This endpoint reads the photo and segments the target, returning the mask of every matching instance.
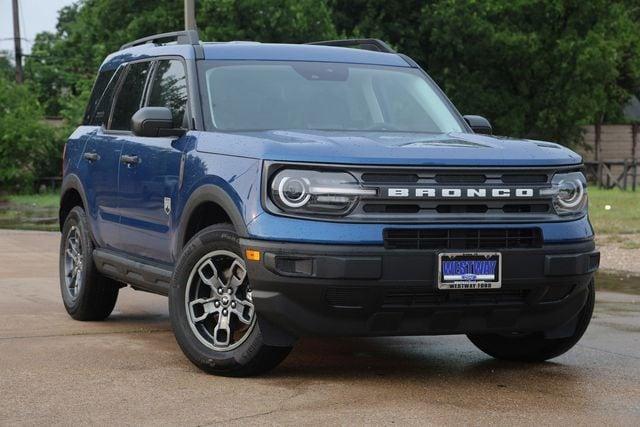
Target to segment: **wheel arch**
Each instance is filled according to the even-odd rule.
[[[71,210],[76,206],[80,206],[87,211],[88,206],[84,189],[78,175],[69,175],[64,178],[61,188],[61,192],[59,212],[59,227],[61,232],[66,218]]]
[[[190,238],[198,231],[207,226],[227,222],[231,223],[240,237],[247,237],[247,228],[244,220],[236,204],[228,193],[221,188],[211,184],[207,184],[201,186],[192,193],[185,204],[180,216],[174,244],[174,253],[176,259]]]

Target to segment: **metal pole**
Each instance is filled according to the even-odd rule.
[[[19,23],[19,19],[18,0],[12,0],[13,12],[14,45],[15,57],[15,61],[16,81],[19,85],[23,82],[24,78],[23,76],[22,61],[21,40]]]
[[[184,0],[184,12],[185,26],[185,30],[196,30],[195,7],[195,0]]]

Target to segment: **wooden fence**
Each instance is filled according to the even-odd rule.
[[[628,124],[626,125],[604,125],[586,126],[584,140],[585,146],[578,149],[585,161],[588,177],[591,181],[604,188],[613,188],[630,189],[635,191],[640,182],[638,175],[638,168],[640,161],[640,151],[638,147],[640,139],[640,124]]]

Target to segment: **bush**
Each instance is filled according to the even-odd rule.
[[[60,143],[56,144],[57,132],[45,123],[42,109],[29,85],[18,85],[7,79],[0,77],[0,190],[15,192],[32,191],[35,179],[42,174],[43,170],[51,169],[52,163],[57,163],[59,170],[60,160]]]

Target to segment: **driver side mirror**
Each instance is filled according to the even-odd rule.
[[[465,115],[463,117],[468,124],[475,133],[481,134],[492,135],[492,127],[489,121],[485,118],[481,116],[475,115]]]
[[[137,136],[150,137],[159,137],[176,136],[180,137],[186,133],[186,129],[173,127],[173,119],[171,110],[166,107],[143,107],[133,115],[131,120],[133,133]]]

